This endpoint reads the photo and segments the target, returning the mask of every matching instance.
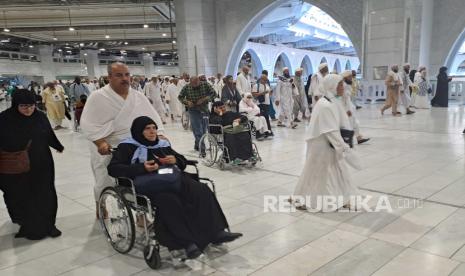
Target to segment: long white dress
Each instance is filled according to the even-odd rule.
[[[152,101],[152,105],[164,122],[164,119],[166,111],[164,104],[162,100],[162,89],[161,84],[157,83],[150,82],[145,85],[144,90],[145,95]]]
[[[330,101],[326,98],[321,98],[316,102],[310,121],[310,135],[307,141],[307,148],[305,165],[294,192],[294,196],[306,197],[310,197],[310,202],[305,201],[305,205],[313,209],[317,209],[325,212],[334,211],[350,201],[350,196],[356,196],[360,194],[359,190],[353,184],[348,169],[348,165],[345,159],[345,153],[351,150],[348,145],[344,142],[340,134],[340,127],[346,128],[349,125],[347,115],[345,115],[337,105],[334,98]],[[338,201],[335,208],[327,208],[318,202],[318,196],[320,199],[325,196],[343,197],[343,201]]]
[[[165,97],[165,99],[168,103],[170,111],[173,116],[177,116],[180,117],[182,113],[182,105],[180,101],[178,99],[179,94],[182,88],[182,87],[179,86],[172,83],[168,85]]]
[[[278,112],[279,116],[278,117],[279,121],[283,123],[285,126],[290,127],[292,126],[293,116],[293,110],[294,96],[298,95],[297,89],[293,86],[290,78],[279,77],[280,78],[275,89],[275,101],[279,101]]]
[[[343,107],[345,111],[346,112],[351,111],[349,112],[353,115],[349,116],[348,116],[351,127],[354,131],[355,133],[355,137],[360,136],[361,136],[360,131],[360,126],[359,128],[360,123],[356,115],[356,108],[351,99],[352,91],[352,86],[345,83],[344,84],[344,94],[341,100],[337,99],[335,100],[337,101],[341,101]]]
[[[429,109],[431,108],[430,99],[428,93],[428,89],[431,89],[431,86],[428,80],[425,79],[420,76],[421,77],[417,79],[418,92],[415,96],[414,103],[414,107],[420,109]]]
[[[134,119],[140,116],[147,116],[153,119],[158,125],[158,133],[163,135],[164,131],[161,119],[148,100],[143,94],[131,88],[126,99],[124,99],[113,90],[109,84],[95,91],[89,96],[82,114],[80,122],[81,129],[86,137],[90,142],[91,162],[91,166],[95,180],[94,193],[96,202],[104,188],[110,186],[114,185],[114,181],[108,176],[107,167],[111,159],[111,155],[107,155],[103,156],[98,153],[97,148],[92,142],[100,139],[104,139],[113,147],[117,147],[120,141],[131,136],[130,132],[130,128]]]

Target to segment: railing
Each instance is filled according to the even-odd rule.
[[[0,50],[0,59],[20,60],[27,61],[35,62],[39,62],[40,60],[38,55],[29,53],[20,52],[6,51]]]

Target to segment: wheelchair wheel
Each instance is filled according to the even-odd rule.
[[[209,167],[213,166],[215,163],[217,159],[218,153],[218,144],[215,137],[208,133],[204,134],[200,140],[199,145],[199,149],[200,153],[205,152],[205,156],[203,158],[204,164]]]
[[[188,130],[190,126],[190,121],[189,116],[187,112],[183,112],[181,118],[181,122],[184,130]]]
[[[102,228],[105,230],[108,240],[114,249],[118,252],[124,254],[128,252],[133,248],[135,240],[135,224],[131,209],[128,203],[114,187],[106,187],[99,198],[99,218]]]
[[[145,262],[150,268],[155,270],[156,269],[160,268],[162,264],[158,246],[151,245],[147,245],[144,249],[143,253]]]

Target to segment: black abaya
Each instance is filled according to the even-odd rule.
[[[434,97],[431,101],[432,106],[439,107],[448,107],[448,100],[449,82],[451,81],[445,71],[442,71],[438,74],[437,79],[437,84],[436,93]]]
[[[151,194],[146,194],[150,199],[153,205],[157,208],[155,229],[159,242],[171,250],[184,248],[193,243],[202,250],[210,243],[213,242],[217,234],[228,227],[227,221],[215,196],[208,186],[190,178],[187,173],[182,173],[182,183],[180,192],[162,192]],[[147,173],[142,163],[131,164],[131,160],[137,147],[131,144],[120,144],[117,151],[113,155],[112,159],[108,167],[109,174],[114,177],[127,177],[132,178]],[[178,168],[183,171],[186,166],[186,159],[169,147],[154,149],[149,149],[147,159],[159,162],[154,156],[161,157],[168,155],[175,155]]]
[[[25,149],[28,141],[32,142],[29,150],[30,170],[28,173],[13,175],[0,175],[0,189],[4,192],[4,196],[8,211],[13,222],[17,222],[21,224],[20,235],[30,239],[41,239],[47,236],[56,229],[55,224],[57,209],[57,197],[54,182],[54,164],[52,155],[49,146],[61,152],[64,148],[55,135],[45,114],[37,110],[29,117],[22,115],[13,107],[1,113],[0,114],[0,148],[6,151],[19,151]]]

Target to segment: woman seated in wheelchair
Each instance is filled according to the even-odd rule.
[[[227,232],[228,224],[224,214],[214,194],[206,184],[198,182],[189,176],[184,170],[187,164],[186,158],[172,149],[170,143],[166,140],[159,139],[157,135],[157,125],[151,118],[143,116],[135,119],[131,127],[132,138],[126,139],[119,144],[108,167],[109,175],[116,178],[124,177],[133,179],[137,194],[146,195],[157,209],[154,227],[159,243],[171,250],[185,249],[188,258],[197,258],[209,243],[218,244],[233,241],[243,234]]]
[[[262,140],[271,136],[271,132],[268,128],[267,122],[264,116],[262,116],[260,112],[260,108],[254,103],[252,93],[245,93],[242,99],[239,104],[239,112],[245,114],[250,121],[254,124],[256,131],[255,135],[257,140]]]
[[[250,129],[247,117],[236,112],[226,111],[226,107],[224,103],[219,101],[213,103],[209,121],[209,125],[219,125],[223,126],[223,132],[224,146],[228,149],[228,154],[223,154],[227,162],[231,161],[234,164],[241,164],[247,161],[254,163],[257,161],[254,155]],[[209,126],[210,133],[215,134],[220,134],[221,130],[216,127]]]

